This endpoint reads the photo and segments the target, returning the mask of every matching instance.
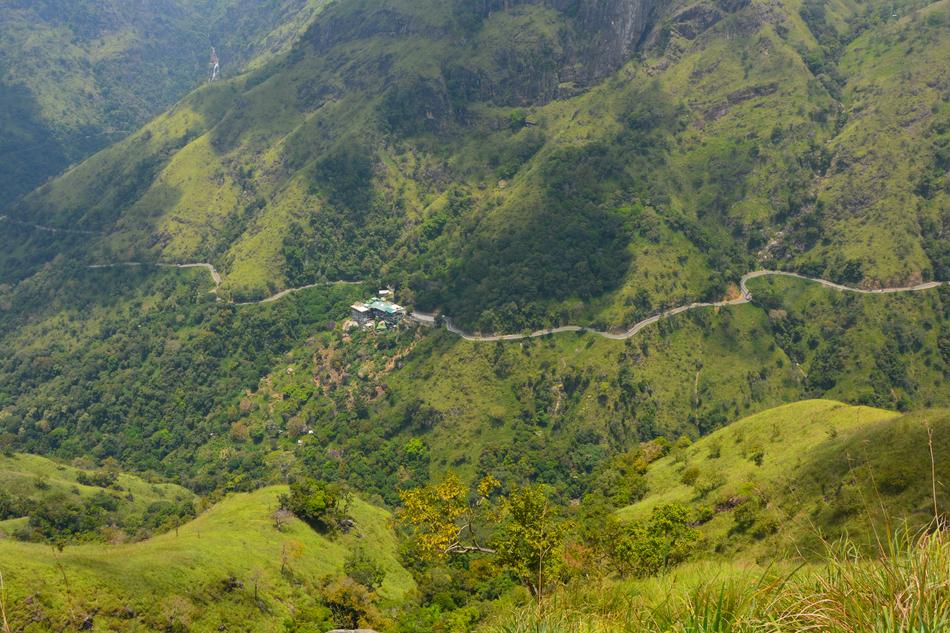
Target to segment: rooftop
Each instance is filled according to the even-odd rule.
[[[403,307],[388,301],[382,300],[373,300],[368,304],[368,308],[392,315],[401,313],[405,311]]]

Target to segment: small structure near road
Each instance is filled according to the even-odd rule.
[[[384,290],[379,293],[380,297],[356,303],[351,306],[351,318],[363,327],[373,322],[384,323],[388,328],[397,325],[406,318],[407,312],[405,308],[391,301],[387,297],[392,297],[392,291]]]
[[[439,326],[439,319],[438,315],[418,312],[412,312],[409,316],[412,321],[421,326],[433,328]]]
[[[359,302],[351,305],[351,318],[360,325],[364,325],[373,320],[371,309],[364,303]]]

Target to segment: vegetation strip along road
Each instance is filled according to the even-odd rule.
[[[514,341],[540,337],[552,334],[575,332],[590,332],[611,340],[625,340],[634,336],[646,327],[663,319],[699,308],[732,306],[750,303],[753,295],[746,285],[749,280],[769,276],[791,277],[815,283],[837,291],[871,295],[922,291],[937,288],[949,282],[934,281],[908,286],[874,289],[864,289],[847,286],[823,279],[809,277],[792,272],[769,270],[760,270],[744,274],[740,280],[741,298],[716,302],[697,302],[669,309],[640,321],[622,332],[596,330],[581,326],[568,325],[538,330],[529,333],[484,335],[467,332],[454,325],[449,317],[444,317],[446,329],[468,341],[479,342]],[[193,263],[185,264],[128,262],[122,263],[93,265],[88,268],[98,269],[114,267],[155,265],[159,267],[188,268],[204,268],[209,272],[215,285],[213,291],[216,295],[221,283],[221,275],[211,263]],[[316,287],[339,284],[357,285],[364,282],[354,281],[330,281],[315,283],[293,288],[288,288],[261,300],[234,303],[234,305],[253,305],[271,303],[297,292]],[[435,322],[436,314],[414,313],[416,320],[427,325]]]

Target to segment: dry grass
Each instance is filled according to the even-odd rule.
[[[884,544],[885,550],[875,557],[862,557],[848,540],[829,545],[829,560],[821,566],[782,573],[775,569],[758,570],[702,564],[684,568],[667,577],[630,584],[616,584],[593,588],[567,588],[548,603],[543,613],[530,609],[515,613],[488,628],[493,633],[607,633],[660,632],[693,633],[800,633],[808,630],[825,633],[936,633],[950,630],[950,543],[945,525],[915,535],[898,529]]]

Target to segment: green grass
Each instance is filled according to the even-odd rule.
[[[348,534],[325,538],[294,518],[281,530],[276,529],[270,515],[276,509],[281,487],[270,487],[255,492],[231,495],[179,529],[140,543],[121,545],[86,545],[67,547],[60,553],[48,546],[0,540],[0,565],[6,585],[7,611],[14,629],[28,632],[77,627],[87,617],[94,617],[96,630],[139,631],[181,626],[198,631],[212,631],[221,626],[257,631],[278,631],[284,618],[303,617],[316,607],[314,588],[322,577],[342,575],[342,566],[346,553],[362,545],[383,567],[387,574],[380,593],[385,600],[401,600],[413,587],[412,577],[397,562],[395,537],[390,529],[388,513],[354,497],[350,513],[357,526]],[[281,570],[283,551],[295,551]],[[242,584],[227,587],[229,578]]]
[[[815,400],[786,405],[744,418],[651,465],[646,475],[648,491],[644,500],[618,511],[623,520],[645,519],[654,507],[668,503],[682,503],[709,514],[701,529],[712,551],[771,560],[778,556],[820,556],[825,554],[816,534],[835,539],[848,533],[861,548],[875,550],[877,530],[883,530],[889,520],[909,522],[915,528],[934,520],[928,426],[932,429],[937,481],[945,481],[948,475],[950,410],[928,410],[905,415],[879,409],[851,406],[828,400]],[[738,507],[753,508],[748,526],[740,527]],[[937,504],[944,509],[948,504],[947,491],[939,486]],[[684,479],[691,470],[695,483]]]
[[[62,464],[37,455],[15,454],[11,456],[0,456],[0,489],[12,497],[24,497],[34,502],[53,495],[62,494],[75,499],[85,499],[104,491],[118,500],[120,519],[126,519],[134,515],[141,515],[153,503],[164,501],[179,503],[194,500],[194,493],[182,487],[174,484],[145,481],[138,477],[119,472],[116,483],[118,487],[105,488],[77,483],[77,476],[100,470],[91,467],[81,468],[74,465]],[[0,522],[0,538],[12,536],[13,531],[23,526],[25,518],[15,518]]]

